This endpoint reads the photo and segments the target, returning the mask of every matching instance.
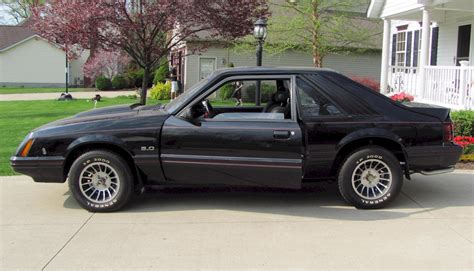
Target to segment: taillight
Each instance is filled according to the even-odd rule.
[[[443,123],[443,140],[444,142],[448,142],[453,141],[454,137],[453,130],[453,125],[450,121],[449,123]]]
[[[20,154],[21,157],[26,157],[28,154],[31,148],[33,143],[33,139],[29,139],[25,145],[23,149]]]

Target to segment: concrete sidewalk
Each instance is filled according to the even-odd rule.
[[[12,101],[33,100],[54,100],[58,99],[61,93],[24,93],[20,94],[0,94],[0,101]],[[133,95],[137,93],[133,90],[126,91],[101,91],[79,92],[70,92],[74,99],[92,99],[97,93],[103,97],[112,98],[120,96],[124,96]]]
[[[369,211],[357,210],[346,205],[338,195],[335,184],[321,184],[314,188],[297,191],[258,189],[176,189],[150,192],[136,199],[122,212],[106,214],[94,214],[81,210],[69,194],[66,184],[36,184],[26,176],[0,177],[1,246],[0,251],[0,269],[37,269],[55,270],[78,269],[159,269],[163,270],[226,269],[362,269],[366,270],[395,269],[407,269],[474,270],[474,171],[457,171],[451,174],[428,177],[415,175],[412,181],[406,181],[401,196],[388,209]]]

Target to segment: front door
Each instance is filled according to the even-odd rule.
[[[470,50],[471,32],[471,25],[462,25],[464,26],[459,26],[458,33],[457,54],[457,58],[456,65],[460,67],[460,61],[469,61]]]
[[[178,184],[196,184],[201,185],[212,184],[262,186],[290,188],[301,188],[303,143],[301,128],[295,118],[288,119],[265,119],[266,117],[283,116],[276,113],[255,112],[239,106],[232,110],[228,106],[217,108],[217,101],[214,105],[217,116],[210,118],[201,118],[197,120],[191,120],[176,116],[172,116],[165,122],[161,138],[161,159],[165,175],[169,183]]]

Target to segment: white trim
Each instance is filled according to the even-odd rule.
[[[4,52],[9,50],[17,46],[30,40],[34,38],[38,38],[44,41],[61,50],[62,50],[60,45],[51,42],[43,38],[37,34],[35,34],[22,40],[5,48],[0,50],[0,52]]]

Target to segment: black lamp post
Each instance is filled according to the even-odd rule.
[[[257,58],[257,66],[262,66],[263,45],[267,36],[267,25],[266,20],[262,19],[259,19],[255,22],[254,27],[254,36],[257,41],[257,50],[256,54]],[[256,84],[256,106],[260,106],[261,96],[261,81],[257,81]]]

